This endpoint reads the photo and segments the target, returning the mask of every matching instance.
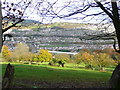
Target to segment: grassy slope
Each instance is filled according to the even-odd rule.
[[[21,24],[16,25],[19,26],[23,25],[21,26],[23,27],[18,27],[24,29],[24,28],[27,29],[25,28],[33,29],[37,28],[35,29],[40,28],[42,28],[40,29],[45,28],[49,28],[58,27],[66,29],[70,29],[80,27],[84,25],[86,25],[88,24],[76,23],[62,22],[49,24],[42,24],[30,22],[24,22]],[[14,29],[15,29],[15,28],[14,27]]]
[[[71,68],[63,67],[65,68],[60,67],[56,67],[44,65],[24,65],[15,63],[11,63],[14,65],[15,69],[15,81],[23,80],[27,81],[40,82],[57,83],[73,82],[76,83],[92,82],[96,83],[101,82],[107,82],[109,79],[111,75],[111,72],[102,72],[89,70],[83,69]],[[2,66],[2,72],[4,73],[6,65],[6,64],[5,62]],[[23,83],[26,84],[27,86],[27,83]]]
[[[86,24],[78,23],[74,23],[64,22],[61,22],[57,23],[49,24],[48,27],[54,27],[54,26],[66,29],[72,29],[70,28],[81,27],[79,26],[84,25]]]

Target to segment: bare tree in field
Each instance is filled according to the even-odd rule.
[[[45,4],[47,5],[47,9],[46,7],[42,12],[40,7],[42,6],[41,3],[39,3],[36,5],[37,11],[38,9],[38,14],[39,14],[45,17],[45,18],[49,17],[50,18],[51,16],[51,20],[54,19],[58,18],[65,19],[69,19],[67,20],[73,19],[82,20],[84,19],[93,21],[95,19],[97,20],[97,24],[100,25],[100,23],[107,24],[112,23],[112,26],[113,24],[115,30],[114,33],[111,33],[103,35],[93,35],[93,38],[102,38],[107,36],[109,40],[110,39],[112,38],[114,41],[114,45],[113,45],[116,52],[120,53],[120,0],[63,0],[53,0],[52,2],[48,0],[43,4]],[[120,85],[120,64],[119,64],[114,71],[111,78],[110,83],[111,81],[111,86],[114,87],[120,88],[119,83]],[[118,43],[118,48],[116,48],[116,40]],[[117,39],[117,40],[114,38],[115,36]],[[111,37],[112,36],[114,37]]]

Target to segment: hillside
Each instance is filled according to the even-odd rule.
[[[58,23],[46,24],[42,24],[41,23],[40,28],[49,28],[58,29],[56,28],[61,29],[73,29],[77,28],[81,29],[81,28],[85,29],[89,29],[94,30],[98,27],[95,26],[97,25],[91,24],[77,23],[63,22],[58,22],[60,23],[56,22]]]
[[[43,24],[41,22],[34,20],[26,19],[28,20],[24,20],[24,21],[20,23],[23,24],[29,24],[27,25],[32,24]]]
[[[98,27],[94,24],[89,24],[81,23],[77,23],[63,22],[59,22],[47,24],[42,24],[44,23],[35,20],[29,19],[25,19],[24,21],[18,24],[14,27],[11,28],[14,29],[32,29],[36,30],[49,28],[58,29],[72,29],[79,28],[79,29],[83,28],[84,29],[94,30]],[[8,25],[11,25],[13,22],[14,21],[10,21]],[[4,22],[8,19],[4,19],[3,22]]]
[[[76,28],[72,29],[66,29],[58,27],[51,27],[53,28],[49,28],[34,30],[36,29],[28,30],[24,29],[20,30],[16,29],[12,30],[11,35],[12,33],[12,37],[13,36],[11,40],[6,41],[4,44],[10,47],[14,47],[14,44],[19,43],[19,42],[26,43],[30,48],[32,52],[35,52],[40,49],[57,50],[62,50],[73,51],[77,51],[84,48],[91,49],[102,49],[107,47],[113,42],[110,40],[107,41],[103,40],[90,40],[89,41],[90,37],[85,35],[87,34],[85,33],[90,34],[94,33],[99,34],[102,32],[95,30],[81,29],[74,29]],[[83,39],[88,39],[86,40]]]
[[[34,20],[27,19],[22,22],[16,25],[17,26],[12,28],[15,29],[19,29],[17,28],[22,29],[32,29],[36,30],[49,28],[58,29],[71,29],[80,28],[78,29],[82,28],[84,29],[95,30],[96,29],[96,25],[92,24],[77,23],[63,22],[59,22],[48,24],[44,24],[38,21]]]

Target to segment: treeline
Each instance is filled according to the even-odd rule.
[[[91,50],[91,51],[87,49],[81,49],[79,53],[75,55],[61,54],[52,54],[48,52],[48,50],[41,49],[36,53],[32,53],[27,45],[22,43],[20,43],[16,45],[14,50],[12,51],[10,51],[8,47],[4,45],[2,49],[2,55],[4,59],[4,61],[14,62],[27,63],[31,64],[33,62],[40,63],[44,62],[48,62],[50,64],[48,65],[56,66],[60,66],[64,67],[66,63],[69,63],[82,64],[87,68],[94,70],[94,69],[101,70],[105,70],[105,67],[109,67],[117,65],[119,62],[120,64],[120,54],[114,51],[114,49],[110,48],[106,48],[102,50]]]
[[[30,65],[32,62],[47,62],[51,60],[52,58],[52,54],[47,51],[49,50],[46,50],[42,49],[37,52],[39,53],[34,53],[30,52],[29,48],[26,44],[20,43],[19,44],[18,43],[13,51],[10,51],[8,47],[4,45],[2,49],[2,55],[4,59],[4,61],[16,62],[20,62],[24,63],[25,62],[29,62]]]

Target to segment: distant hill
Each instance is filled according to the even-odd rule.
[[[23,24],[34,24],[32,23],[37,24],[43,24],[40,22],[35,20],[29,19],[26,19],[20,23]],[[7,19],[8,18],[4,18],[3,21],[6,21]],[[12,22],[12,21],[11,20],[11,22]]]
[[[40,22],[35,20],[27,19],[23,21],[16,25],[17,26],[21,29],[27,29],[25,28],[30,29],[35,29],[39,28],[39,25],[43,23]],[[15,28],[14,27],[14,29],[15,29]]]
[[[25,19],[25,20],[19,23],[14,27],[12,27],[12,29],[16,29],[18,27],[24,29],[24,28],[28,28],[32,29],[34,27],[35,28],[39,28],[37,27],[39,24],[43,24],[41,22],[34,20],[29,19]],[[12,25],[14,22],[13,21],[9,21],[8,25]],[[6,22],[7,20],[7,18],[5,18],[4,17],[3,22]]]
[[[63,22],[55,22],[57,23],[47,24],[42,24],[41,23],[40,28],[44,28],[45,30],[45,28],[58,29],[83,29],[96,30],[97,26],[93,24],[77,23]]]
[[[22,22],[20,23],[23,24],[29,24],[27,25],[32,24],[43,24],[40,22],[35,20],[27,19]]]
[[[86,24],[80,23],[76,23],[64,22],[58,22],[60,23],[55,23],[51,24],[52,26],[59,27],[66,29],[79,28],[84,25]]]
[[[37,30],[49,28],[54,29],[73,29],[77,28],[80,29],[84,29],[95,30],[96,29],[96,25],[92,24],[78,23],[63,22],[59,22],[48,24],[44,24],[41,22],[34,20],[29,19],[25,19],[24,21],[16,25],[17,26],[20,28],[24,29],[28,28],[26,29],[32,29]],[[16,27],[13,28],[16,29]],[[4,20],[6,20],[5,18]],[[11,22],[12,24],[12,21]]]
[[[85,25],[86,24],[76,23],[64,22],[60,22],[58,23],[57,21],[56,23],[48,24],[44,24],[42,25],[47,27],[45,28],[55,28],[68,29],[76,28],[80,28],[81,25]]]

